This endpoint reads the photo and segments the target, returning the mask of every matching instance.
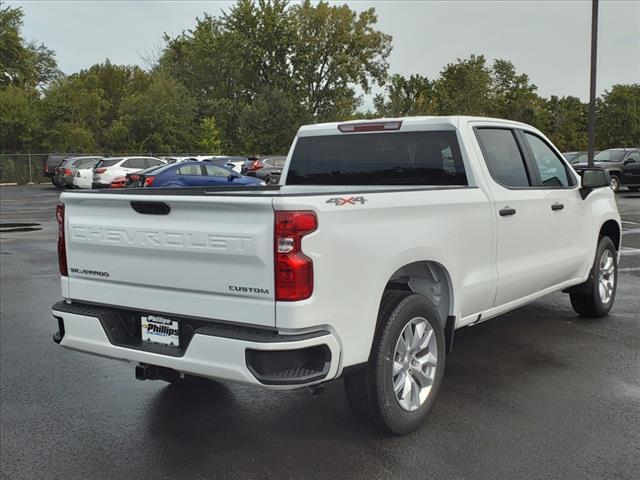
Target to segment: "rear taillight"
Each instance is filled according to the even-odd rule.
[[[94,170],[96,171],[95,172],[99,174],[105,173],[106,172],[106,168],[98,168]]]
[[[275,211],[274,237],[275,291],[276,301],[297,301],[309,298],[313,291],[313,261],[302,252],[301,243],[304,236],[316,230],[318,225],[315,213],[311,211]]]
[[[152,185],[155,179],[155,176],[146,176],[144,180],[144,186],[147,187]]]
[[[60,274],[65,277],[68,276],[67,259],[66,253],[65,236],[65,208],[64,204],[58,204],[56,208],[56,218],[58,225],[58,261]]]
[[[261,160],[257,160],[255,161],[247,167],[247,171],[255,171],[260,169],[264,167],[264,165]]]
[[[71,169],[67,169],[69,168],[65,169],[64,174],[66,176],[71,176],[72,174],[72,173]]]

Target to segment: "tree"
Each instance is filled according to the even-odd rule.
[[[433,115],[437,113],[437,104],[434,89],[434,83],[427,78],[417,74],[412,75],[408,78],[401,75],[396,74],[391,76],[390,80],[386,87],[386,95],[377,95],[374,99],[374,106],[378,115],[385,117],[395,117],[417,115]]]
[[[199,119],[214,116],[220,132],[222,148],[230,152],[251,151],[257,145],[283,146],[280,132],[276,132],[277,125],[266,125],[256,134],[260,140],[248,135],[247,128],[258,120],[249,118],[250,112],[270,112],[285,116],[293,122],[338,119],[352,115],[361,101],[355,97],[355,84],[368,92],[372,82],[383,82],[386,76],[387,60],[390,50],[390,37],[374,29],[376,18],[373,9],[357,14],[346,6],[331,6],[324,1],[314,5],[307,1],[291,7],[284,0],[239,0],[228,12],[219,17],[208,16],[197,20],[196,27],[173,38],[165,37],[166,48],[157,69],[185,85],[197,100]],[[285,103],[280,107],[265,105],[264,98],[277,98]],[[286,127],[285,131],[295,131],[299,123]]]
[[[22,36],[21,31],[23,23],[23,9],[8,6],[3,8],[0,2],[0,87],[10,85],[22,87],[36,87],[44,85],[61,76],[61,72],[57,68],[54,52],[43,45],[25,41]]]
[[[598,148],[605,148],[629,146],[640,146],[640,82],[629,85],[614,85],[610,91],[606,91],[598,105],[596,120],[596,135]]]
[[[203,119],[200,126],[201,134],[198,144],[199,147],[202,152],[213,153],[220,153],[220,141],[218,128],[214,117],[208,117]]]
[[[21,88],[11,85],[0,89],[0,152],[26,152],[38,150],[45,136],[39,105],[39,99],[35,90]]]
[[[563,151],[586,150],[588,140],[587,133],[588,105],[581,102],[579,98],[570,96],[560,98],[553,95],[544,102],[544,111],[541,117],[541,122],[540,129],[545,132],[558,148]]]
[[[314,5],[308,0],[291,8],[290,13],[296,34],[291,60],[292,73],[308,111],[314,117],[320,120],[333,120],[352,113],[358,105],[354,100],[354,85],[360,86],[364,92],[369,93],[372,82],[385,83],[388,66],[387,59],[391,51],[391,36],[374,29],[377,19],[375,9],[371,8],[357,14],[346,5],[332,6],[325,1]]]
[[[488,112],[493,116],[531,124],[535,124],[543,107],[543,102],[537,94],[537,86],[529,82],[529,77],[525,74],[517,74],[513,63],[507,60],[497,59],[493,64],[491,71],[491,82]]]
[[[488,115],[490,111],[490,94],[492,81],[490,69],[486,65],[486,61],[483,55],[471,55],[469,59],[458,59],[456,63],[447,64],[436,81],[434,87],[438,102],[438,114],[443,115]]]
[[[132,94],[124,99],[120,107],[120,116],[123,124],[127,129],[129,137],[129,146],[133,151],[167,153],[189,150],[195,145],[196,106],[195,101],[184,86],[172,79],[162,74],[155,74],[151,80],[148,88],[144,92]]]

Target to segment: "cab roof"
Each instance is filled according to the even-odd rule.
[[[471,121],[477,121],[507,124],[512,126],[532,128],[531,126],[523,123],[510,120],[487,117],[465,116],[413,116],[411,117],[383,118],[350,120],[339,122],[334,122],[305,125],[298,130],[298,136],[308,136],[331,135],[340,134],[339,126],[344,125],[353,125],[391,123],[401,122],[401,127],[392,129],[393,131],[415,131],[425,129],[438,129],[453,130]]]

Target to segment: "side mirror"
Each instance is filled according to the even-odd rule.
[[[624,165],[633,164],[631,163],[636,163],[635,159],[628,159],[624,161]]]
[[[581,176],[582,176],[580,192],[582,199],[585,199],[591,192],[593,190],[598,188],[609,187],[610,181],[610,177],[608,171],[598,168],[587,168],[581,171]]]

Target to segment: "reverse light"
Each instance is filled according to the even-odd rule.
[[[343,133],[365,132],[380,131],[389,131],[400,130],[403,121],[387,121],[385,122],[369,122],[347,123],[338,125],[338,129]]]
[[[313,261],[303,253],[301,248],[302,238],[317,229],[317,217],[313,211],[275,211],[274,238],[275,295],[277,301],[297,301],[309,298],[313,291]]]
[[[58,250],[58,259],[59,269],[61,276],[68,276],[66,249],[65,238],[65,205],[61,203],[56,206],[56,218],[58,225],[58,242],[57,246]]]

